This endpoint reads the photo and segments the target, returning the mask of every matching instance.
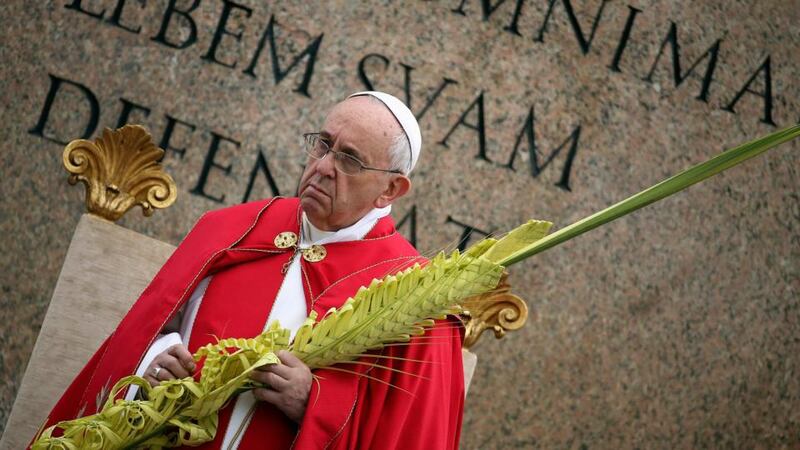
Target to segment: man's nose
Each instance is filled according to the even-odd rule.
[[[336,172],[335,167],[335,156],[333,152],[329,151],[321,158],[317,162],[317,170],[321,175],[330,177],[334,177]]]

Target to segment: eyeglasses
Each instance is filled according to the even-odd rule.
[[[320,133],[306,133],[302,135],[303,137],[303,142],[306,153],[313,158],[319,160],[323,159],[329,152],[333,154],[335,168],[344,174],[352,176],[357,175],[364,170],[369,170],[390,173],[402,174],[401,170],[389,170],[371,167],[367,166],[355,156],[339,151],[332,150],[330,146],[325,140],[321,138]]]

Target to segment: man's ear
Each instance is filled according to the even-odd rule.
[[[398,175],[393,175],[387,187],[375,201],[373,205],[377,208],[382,208],[390,205],[397,199],[407,194],[411,188],[411,181],[406,175],[396,174]]]

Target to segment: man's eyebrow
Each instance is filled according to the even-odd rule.
[[[345,145],[339,150],[344,153],[349,154],[359,159],[360,161],[365,162],[364,155],[355,148],[349,145]],[[332,136],[330,133],[322,129],[319,133],[321,138],[325,139],[326,141],[330,141]]]
[[[359,159],[360,161],[365,162],[365,160],[362,154],[356,149],[352,147],[348,146],[344,146],[341,150],[343,152],[351,155]]]

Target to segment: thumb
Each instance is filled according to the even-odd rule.
[[[178,344],[170,348],[170,353],[180,361],[181,365],[189,371],[193,371],[197,368],[192,355],[185,346],[181,344]]]

